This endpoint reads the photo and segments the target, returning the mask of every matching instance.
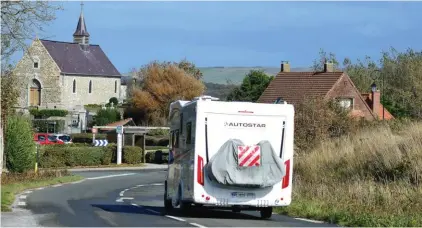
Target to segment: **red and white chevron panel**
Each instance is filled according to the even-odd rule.
[[[260,164],[261,153],[260,146],[254,145],[252,146],[238,146],[238,165],[244,167],[246,167],[259,166]]]

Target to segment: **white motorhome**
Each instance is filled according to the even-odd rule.
[[[293,151],[294,129],[294,106],[286,103],[278,104],[269,104],[246,102],[225,102],[209,96],[202,96],[189,101],[178,100],[170,104],[169,118],[170,124],[170,150],[167,177],[165,182],[164,205],[167,212],[177,206],[184,209],[194,206],[210,206],[221,209],[230,209],[235,212],[243,210],[253,210],[260,211],[262,219],[271,217],[273,207],[286,206],[291,204],[292,186]]]

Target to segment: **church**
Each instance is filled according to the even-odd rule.
[[[73,42],[68,42],[40,39],[36,38],[29,47],[17,64],[13,72],[19,79],[21,93],[18,102],[18,110],[25,112],[32,108],[43,109],[64,109],[70,111],[66,121],[71,123],[66,125],[67,128],[66,133],[76,133],[85,130],[88,120],[94,113],[89,113],[84,106],[90,104],[104,105],[109,102],[109,98],[116,97],[121,103],[126,97],[126,86],[121,74],[116,68],[99,45],[95,44],[90,44],[90,35],[88,32],[84,17],[83,10],[81,10],[76,30],[73,34]]]

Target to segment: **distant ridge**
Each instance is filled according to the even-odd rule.
[[[266,73],[274,76],[280,71],[280,67],[263,67],[259,66],[253,67],[233,67],[216,66],[212,67],[197,67],[203,74],[203,81],[207,83],[226,84],[231,83],[229,84],[240,85],[246,75],[251,70],[262,70]],[[304,71],[311,71],[311,68],[301,67],[296,68],[291,68],[291,71],[295,72]],[[130,73],[122,74],[122,75],[130,77]]]

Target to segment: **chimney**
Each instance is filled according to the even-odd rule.
[[[290,72],[290,65],[288,61],[282,61],[281,64],[281,71],[279,72]]]
[[[329,62],[325,62],[324,65],[324,72],[334,72],[334,65],[330,60]]]
[[[381,109],[380,96],[380,92],[377,88],[375,83],[374,82],[371,86],[372,94],[371,92],[372,102],[372,110],[377,117],[378,117],[379,113]]]

